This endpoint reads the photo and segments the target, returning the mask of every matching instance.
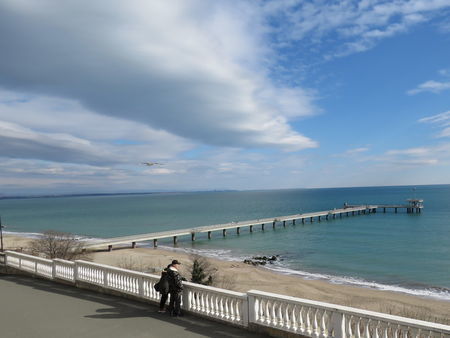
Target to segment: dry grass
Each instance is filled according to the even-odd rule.
[[[426,308],[418,306],[416,307],[408,306],[401,304],[391,302],[381,303],[377,300],[375,300],[369,305],[363,306],[360,304],[364,304],[363,300],[356,297],[349,297],[342,301],[334,301],[334,303],[356,308],[368,310],[387,314],[392,315],[414,319],[447,325],[450,325],[450,318],[447,316],[440,316],[434,315]]]
[[[132,257],[122,257],[118,262],[117,266],[124,269],[154,274],[155,273],[159,273],[161,269],[162,264],[161,260],[155,261],[145,261],[142,259],[136,259]]]

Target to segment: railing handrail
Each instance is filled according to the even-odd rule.
[[[12,251],[7,250],[7,251],[4,252],[8,255],[19,257],[27,258],[28,259],[32,258],[40,262],[45,263],[50,263],[50,265],[53,261],[53,260],[40,257],[26,254]]]
[[[52,260],[55,262],[56,262],[68,265],[75,265],[75,263],[76,262],[72,261],[65,260],[63,259],[56,258]]]
[[[257,298],[285,304],[297,304],[301,306],[308,306],[320,310],[325,310],[329,312],[335,313],[342,317],[355,316],[365,319],[418,329],[437,332],[446,336],[450,334],[450,326],[446,325],[376,312],[350,307],[328,303],[272,293],[263,291],[253,290],[244,293],[208,286],[187,282],[183,282],[189,292],[200,292],[211,293],[225,297],[238,300],[242,305],[242,311],[239,323],[233,322],[242,326],[248,326],[248,321],[258,324],[262,324],[259,322],[255,322],[255,308],[252,306]],[[150,279],[152,284],[159,279],[159,276],[87,261],[82,260],[70,261],[59,259],[50,260],[39,257],[11,251],[5,251],[6,263],[8,266],[8,256],[31,261],[44,263],[53,265],[53,274],[43,276],[50,279],[56,279],[55,270],[57,264],[62,264],[73,268],[73,274],[72,283],[81,280],[86,283],[86,279],[77,279],[77,273],[78,269],[83,266],[101,270],[105,272],[114,272],[135,277],[141,280],[145,279]],[[95,281],[90,282],[94,284],[98,283],[98,277]],[[21,270],[20,266],[12,265],[12,266]],[[29,266],[24,270],[30,272]],[[151,296],[153,300],[157,300],[157,297]],[[144,291],[140,288],[139,295]],[[108,288],[108,284],[103,286]],[[128,293],[124,289],[123,293]]]
[[[239,298],[246,298],[247,294],[245,293],[233,291],[205,285],[185,281],[184,280],[183,285],[203,290],[210,292],[226,294],[232,296]]]
[[[121,268],[103,264],[95,263],[87,261],[81,260],[75,260],[75,263],[79,263],[83,265],[88,265],[94,267],[102,268],[111,271],[121,272],[124,273],[138,277],[143,277],[160,278],[160,276],[150,274]]]

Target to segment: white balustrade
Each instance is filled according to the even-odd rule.
[[[184,284],[182,308],[187,311],[244,327],[248,327],[250,323],[309,337],[322,338],[450,338],[450,326],[416,320],[353,308],[281,295],[253,290],[242,293],[186,282]],[[160,294],[154,290],[154,285],[159,281],[159,276],[127,270],[80,260],[74,262],[58,259],[50,260],[11,251],[5,251],[5,265],[55,280],[61,279],[69,281],[89,283],[159,303]]]
[[[222,289],[186,282],[185,281],[183,294],[184,296],[183,309],[210,317],[216,318],[228,322],[238,325],[247,326],[248,324],[248,319],[247,315],[248,311],[247,304],[247,295],[244,293],[240,293]]]
[[[249,321],[257,324],[303,335],[309,337],[326,338],[330,337],[343,338],[427,338],[450,338],[450,326],[438,324],[401,317],[353,308],[281,295],[259,291],[252,290],[247,293],[249,300]]]
[[[100,285],[104,287],[151,300],[159,301],[160,295],[154,288],[154,286],[159,280],[159,276],[147,274],[100,264],[77,260],[75,264],[77,271],[77,280]]]
[[[14,267],[28,272],[46,277],[52,278],[52,269],[53,261],[47,259],[10,251],[6,251],[7,260],[6,265]]]
[[[53,260],[54,266],[54,278],[57,278],[70,281],[75,282],[75,262],[63,260],[61,259],[55,259]]]

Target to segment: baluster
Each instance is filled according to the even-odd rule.
[[[271,314],[270,316],[269,302],[271,301],[267,300],[265,302],[265,312],[264,310],[265,320],[267,324],[270,324],[271,322]]]
[[[397,325],[395,329],[394,330],[394,338],[399,338],[400,329],[400,325]]]
[[[319,337],[320,333],[320,331],[318,323],[318,315],[319,309],[316,309],[315,313],[314,311],[313,329],[314,335],[315,337]]]
[[[219,317],[220,315],[219,300],[219,296],[220,295],[216,294],[214,296],[214,304],[213,302],[214,307],[213,308],[215,316]]]
[[[292,326],[290,306],[292,305],[288,304],[284,306],[283,317],[284,315],[284,327],[289,330],[290,330]]]
[[[421,331],[416,328],[409,328],[409,331],[412,338],[419,338],[420,336],[419,331]]]
[[[224,306],[223,297],[222,295],[219,295],[218,304],[219,314],[220,318],[224,318],[225,314],[225,310]]]
[[[265,300],[263,299],[261,299],[259,303],[259,305],[257,313],[259,314],[260,322],[265,322],[265,320],[266,320],[264,311],[265,307]]]
[[[408,338],[409,327],[403,327],[403,338]]]
[[[370,336],[370,327],[371,319],[370,319],[365,323],[364,338],[370,338],[371,334]]]
[[[273,326],[277,326],[278,323],[276,314],[277,302],[275,301],[271,301],[271,313],[270,311],[271,321]]]
[[[201,292],[200,297],[200,310],[201,312],[205,312],[205,296],[204,292]]]
[[[229,300],[228,297],[224,297],[225,309],[225,318],[228,320],[230,317]]]
[[[354,317],[353,315],[350,315],[347,320],[345,324],[346,331],[348,335],[349,338],[353,338],[354,336],[352,328],[352,325]]]
[[[199,300],[200,312],[205,312],[205,295],[203,291],[201,291]]]
[[[385,322],[382,322],[382,332],[383,330],[382,338],[388,338],[390,328],[390,324]]]
[[[310,315],[311,309],[309,306],[306,310],[306,330],[309,335],[311,335],[313,332],[311,322]]]
[[[359,317],[356,324],[356,338],[361,338],[361,318]]]
[[[234,299],[230,299],[230,318],[233,322],[236,318],[235,313],[235,303]]]
[[[196,292],[195,290],[194,295],[194,310],[196,311],[200,311],[200,295],[197,290]]]
[[[299,328],[302,333],[306,330],[304,318],[304,308],[302,305],[299,312]]]
[[[242,310],[241,312],[242,306],[242,300],[236,300],[235,303],[235,313],[236,321],[240,322],[242,318]]]
[[[374,338],[380,338],[379,333],[380,321],[377,321],[377,322],[374,327]]]
[[[258,298],[256,297],[254,297],[254,307],[255,321],[256,322],[260,321],[260,302]],[[251,311],[250,312],[251,314]],[[250,319],[251,321],[251,318]]]
[[[328,319],[328,312],[325,310],[324,309],[321,318],[321,336],[325,338],[331,336],[331,332],[329,332],[329,327],[327,319]]]
[[[283,303],[279,303],[277,304],[278,314],[277,313],[278,321],[277,319],[276,322],[278,326],[283,327],[285,326],[283,312]]]
[[[293,331],[296,332],[299,330],[297,318],[298,314],[298,310],[297,305],[294,305],[293,309],[291,313],[291,326]]]
[[[192,309],[193,311],[197,311],[198,309],[198,292],[196,291],[192,291]]]
[[[207,293],[205,297],[205,311],[207,315],[209,315],[211,311],[210,310],[211,294],[209,293]]]

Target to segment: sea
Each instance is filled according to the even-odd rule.
[[[420,213],[408,213],[404,210],[383,212],[332,219],[303,224],[299,222],[295,225],[289,222],[284,228],[280,223],[274,230],[268,223],[263,231],[257,225],[251,234],[247,228],[242,228],[239,235],[230,229],[224,238],[220,232],[215,232],[209,241],[206,234],[198,234],[194,243],[189,236],[179,238],[178,244],[174,247],[170,239],[159,241],[159,246],[168,249],[236,261],[263,255],[267,256],[278,255],[278,261],[265,266],[282,274],[296,275],[301,278],[325,280],[337,284],[348,284],[362,287],[393,291],[450,301],[450,185],[435,185],[431,186],[414,186],[269,190],[162,193],[5,198],[0,199],[0,214],[6,233],[31,237],[37,236],[45,230],[54,230],[72,233],[91,241],[105,238],[257,219],[340,208],[345,204],[405,204],[407,198],[419,198],[424,200],[424,210]],[[152,247],[151,243],[140,244]]]

